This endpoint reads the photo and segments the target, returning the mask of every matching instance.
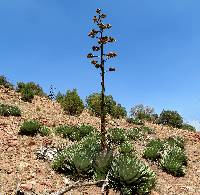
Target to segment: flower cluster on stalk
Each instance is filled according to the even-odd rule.
[[[97,9],[96,12],[98,14],[93,17],[93,21],[97,26],[98,30],[94,29],[93,29],[89,32],[88,36],[92,38],[96,38],[97,40],[98,45],[93,46],[92,49],[93,52],[97,52],[101,50],[102,46],[108,43],[112,43],[116,41],[113,37],[103,35],[104,31],[111,28],[113,26],[110,24],[105,24],[101,21],[107,17],[106,15],[102,13],[101,9]],[[89,53],[87,56],[87,58],[91,59],[91,64],[92,64],[97,68],[103,67],[100,61],[100,57],[102,57],[104,62],[108,59],[109,59],[113,58],[117,56],[116,52],[109,52],[106,54],[102,53],[104,54],[102,56],[94,55],[93,53]],[[97,58],[97,60],[95,59],[94,61],[94,58]],[[111,70],[114,71],[114,69]]]

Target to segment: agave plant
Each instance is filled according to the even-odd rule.
[[[173,146],[173,147],[164,148],[166,149],[163,151],[162,157],[160,161],[160,165],[162,169],[171,174],[175,176],[184,176],[186,173],[187,158],[185,152],[181,148],[177,146]]]
[[[129,195],[136,194],[148,194],[155,185],[156,178],[155,177],[155,173],[149,169],[146,165],[139,160],[138,161],[137,157],[133,155],[121,154],[114,159],[112,163],[110,172],[109,177],[109,183],[115,190],[119,191],[123,194]]]

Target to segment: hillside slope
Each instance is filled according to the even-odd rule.
[[[100,127],[100,119],[90,115],[88,111],[86,110],[78,117],[69,116],[64,114],[59,104],[44,97],[35,97],[32,103],[21,102],[20,95],[14,91],[0,87],[0,103],[4,103],[12,105],[17,105],[22,111],[22,117],[4,117],[0,116],[0,194],[14,194],[17,188],[19,188],[30,193],[43,194],[59,190],[64,187],[67,180],[64,176],[59,174],[52,170],[49,162],[38,160],[35,154],[36,150],[43,145],[57,146],[59,145],[68,144],[68,140],[55,136],[42,137],[38,135],[35,137],[31,137],[18,135],[18,131],[21,123],[27,119],[36,119],[45,125],[52,128],[64,124],[72,125],[89,124],[99,129]],[[188,158],[188,168],[186,176],[178,178],[165,173],[154,164],[143,159],[142,160],[152,168],[157,173],[157,185],[153,194],[194,194],[192,195],[200,194],[200,134],[153,124],[146,124],[146,125],[155,129],[155,134],[147,135],[143,141],[137,141],[133,143],[138,152],[138,155],[141,156],[147,140],[154,138],[166,138],[175,135],[183,136],[186,140],[186,151]],[[107,117],[107,128],[114,127],[124,128],[127,129],[133,127],[124,119],[112,120]],[[84,194],[83,191],[86,194],[100,194],[100,189],[96,187],[78,189],[67,194]],[[109,194],[117,194],[112,192]]]

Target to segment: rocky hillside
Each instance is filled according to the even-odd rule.
[[[16,105],[22,110],[22,117],[15,117],[11,116],[7,117],[0,116],[0,194],[15,194],[17,189],[21,189],[26,194],[49,194],[65,187],[66,183],[69,183],[68,178],[52,170],[51,165],[48,161],[44,161],[37,159],[36,150],[42,146],[60,146],[64,144],[69,144],[68,140],[52,135],[45,137],[38,135],[34,137],[23,136],[18,134],[20,124],[27,119],[37,119],[40,123],[52,128],[64,124],[72,125],[89,124],[99,129],[100,125],[100,119],[91,115],[86,109],[79,117],[69,116],[64,114],[59,104],[44,97],[35,97],[32,103],[23,102],[20,97],[20,94],[2,87],[0,87],[0,103]],[[171,175],[164,172],[155,165],[157,164],[141,159],[147,164],[156,172],[157,178],[157,182],[156,187],[152,194],[178,194],[191,194],[195,195],[200,194],[200,134],[153,124],[144,124],[154,129],[156,133],[147,135],[145,137],[142,141],[136,141],[133,143],[137,151],[138,155],[142,158],[142,153],[148,140],[154,138],[166,138],[175,135],[184,137],[186,141],[186,151],[188,158],[188,166],[186,175],[183,177],[174,177]],[[107,128],[114,127],[128,129],[135,126],[126,122],[126,119],[120,119],[112,120],[107,117]],[[93,186],[92,187],[82,188],[68,192],[68,194],[89,194],[93,195],[100,194],[100,188]],[[116,194],[114,191],[109,194]]]

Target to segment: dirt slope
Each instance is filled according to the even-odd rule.
[[[19,106],[22,111],[22,117],[4,117],[0,116],[0,194],[14,194],[17,188],[23,189],[28,194],[44,194],[56,191],[64,187],[67,180],[64,176],[58,174],[52,170],[49,163],[37,159],[35,153],[36,149],[43,145],[56,145],[66,144],[67,140],[54,136],[45,137],[37,136],[36,137],[18,136],[19,125],[26,119],[38,119],[41,123],[50,127],[54,127],[63,124],[76,125],[83,124],[90,124],[97,128],[101,127],[99,118],[90,115],[86,109],[79,117],[66,116],[62,111],[60,105],[45,98],[35,97],[32,103],[27,103],[20,100],[20,94],[0,87],[0,103],[5,103]],[[138,149],[138,155],[141,156],[143,150],[147,140],[155,137],[164,138],[173,135],[183,136],[186,140],[186,150],[189,160],[188,170],[186,176],[182,178],[177,178],[165,173],[155,165],[145,160],[142,160],[146,163],[156,172],[158,178],[156,188],[153,194],[186,194],[191,194],[195,195],[200,194],[200,133],[192,133],[182,130],[164,127],[152,124],[145,124],[156,130],[156,134],[148,135],[144,141],[136,142],[134,144],[136,149]],[[89,194],[93,195],[100,194],[100,189],[96,187],[88,187],[69,192],[68,194]],[[132,126],[123,119],[117,120],[110,120],[108,117],[107,128],[112,127],[131,128]],[[111,192],[111,195],[117,193]]]

